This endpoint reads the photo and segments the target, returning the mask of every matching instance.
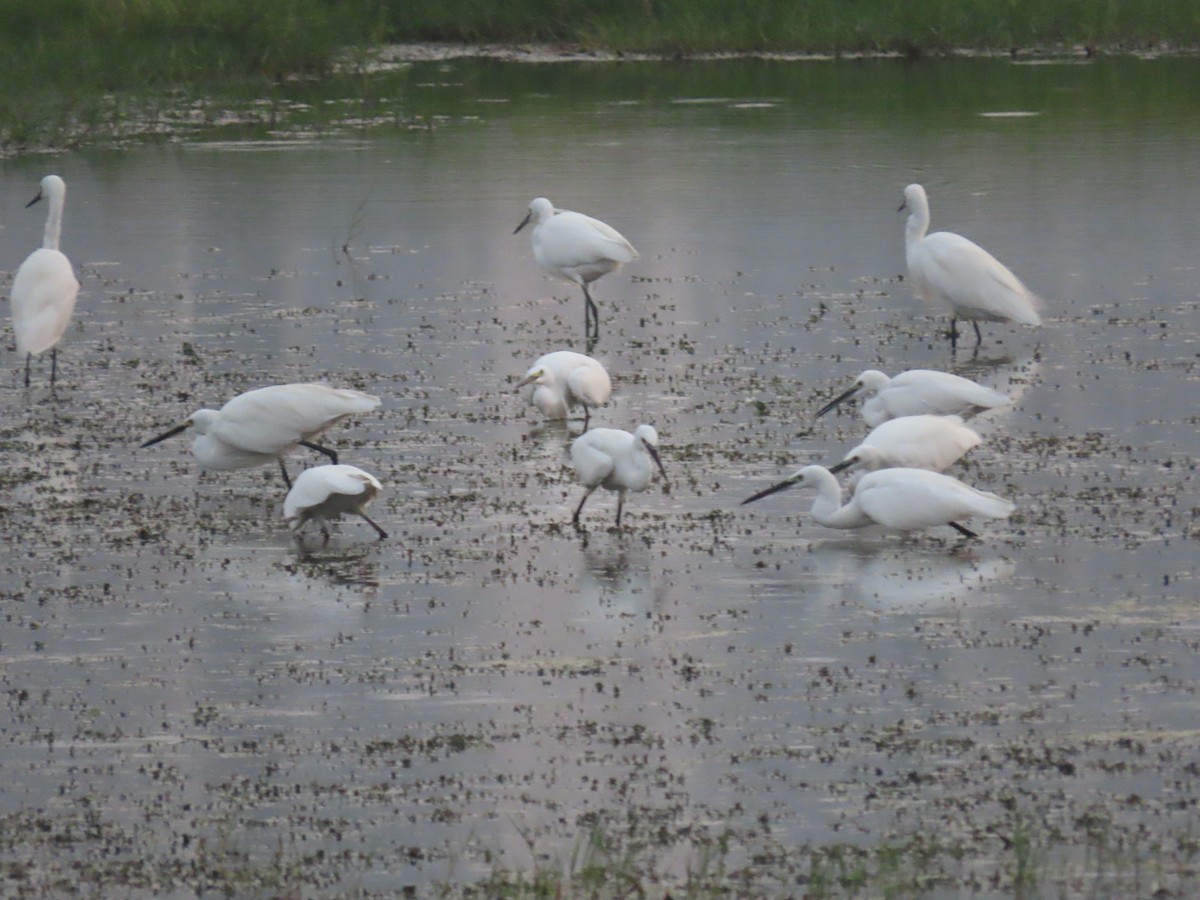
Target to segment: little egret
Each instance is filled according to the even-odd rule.
[[[57,346],[71,319],[80,285],[75,276],[70,261],[59,249],[66,190],[65,182],[58,175],[47,175],[41,180],[39,192],[25,207],[32,206],[44,198],[49,202],[42,247],[32,252],[18,268],[11,287],[12,316],[18,353],[25,356],[25,387],[30,385],[30,365],[32,356],[50,350],[52,363],[50,385],[54,385],[56,378]]]
[[[265,387],[243,393],[228,401],[220,410],[202,409],[194,413],[182,424],[142,444],[143,449],[193,427],[197,436],[190,449],[203,469],[227,470],[257,466],[278,460],[284,480],[290,489],[292,484],[283,461],[284,456],[303,446],[327,455],[335,465],[338,461],[337,452],[313,442],[322,433],[348,416],[373,410],[380,404],[379,398],[356,390],[340,389],[321,384],[301,383]]]
[[[952,349],[957,343],[957,320],[961,318],[972,322],[977,337],[976,348],[983,341],[978,321],[1009,322],[1032,326],[1040,325],[1039,300],[1012,272],[981,247],[960,235],[948,232],[926,233],[930,223],[929,205],[925,190],[920,184],[910,184],[904,190],[904,202],[900,208],[910,210],[906,227],[906,260],[914,293],[926,302],[945,305],[950,308]]]
[[[632,434],[621,430],[600,427],[586,432],[572,442],[570,451],[571,459],[579,480],[588,489],[572,516],[572,524],[578,527],[581,512],[586,501],[599,486],[618,493],[616,524],[619,528],[626,491],[640,492],[646,490],[652,480],[651,460],[656,464],[665,482],[666,474],[657,451],[658,435],[654,427],[644,424],[638,426]]]
[[[549,419],[565,419],[570,409],[582,405],[584,412],[584,429],[589,425],[590,408],[602,405],[611,397],[611,380],[603,365],[591,357],[575,352],[563,350],[550,353],[539,358],[516,386],[516,391],[528,385],[534,385],[528,401]]]
[[[1006,405],[1012,402],[1007,395],[957,375],[933,370],[915,369],[902,372],[891,378],[877,370],[866,370],[859,375],[852,387],[822,407],[813,418],[819,418],[850,398],[858,396],[867,397],[861,408],[862,417],[873,428],[891,419],[924,414],[945,415],[969,415],[978,411]]]
[[[913,468],[940,472],[951,466],[967,452],[982,442],[979,434],[964,424],[960,416],[917,415],[889,420],[874,428],[860,444],[849,452],[841,462],[830,468],[835,473],[856,466],[862,469]]]
[[[345,513],[351,513],[360,517],[373,527],[382,541],[388,534],[366,514],[365,510],[381,489],[381,484],[374,476],[354,466],[334,464],[311,467],[305,470],[298,476],[285,498],[283,515],[299,541],[299,533],[307,522],[313,519],[318,520],[324,537],[323,546],[328,544],[330,537],[326,522]]]
[[[617,231],[605,223],[580,213],[564,210],[556,210],[548,199],[539,196],[530,203],[529,212],[512,233],[517,233],[531,221],[535,224],[530,237],[535,260],[545,272],[581,286],[585,299],[585,339],[594,340],[599,337],[599,314],[588,288],[589,284],[624,264],[639,258],[638,251]]]
[[[861,478],[852,497],[843,506],[840,487],[834,474],[824,467],[812,465],[803,468],[784,481],[757,493],[743,501],[743,505],[793,486],[816,487],[817,495],[811,508],[812,517],[820,524],[830,528],[851,529],[878,524],[888,529],[906,531],[947,524],[965,536],[975,538],[977,534],[960,524],[958,520],[972,517],[1007,518],[1015,508],[1012,503],[994,494],[977,490],[952,477],[928,470],[909,468],[892,468],[868,473]]]

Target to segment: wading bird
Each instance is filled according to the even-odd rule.
[[[743,505],[790,487],[805,486],[816,488],[817,493],[810,512],[818,524],[837,529],[851,529],[877,525],[893,530],[907,531],[947,524],[966,537],[978,537],[976,533],[960,524],[960,520],[978,516],[990,518],[1006,518],[1014,509],[1014,504],[994,494],[977,490],[950,476],[922,469],[892,468],[868,473],[861,478],[852,497],[843,505],[840,487],[834,474],[824,467],[811,465],[801,469],[784,481],[757,493],[743,501]]]
[[[317,519],[324,538],[323,547],[328,544],[330,537],[326,522],[345,513],[357,515],[373,527],[382,541],[388,534],[366,514],[365,510],[382,488],[377,478],[361,469],[350,465],[331,464],[312,467],[301,472],[285,497],[283,514],[299,542],[301,529],[310,520]]]
[[[876,427],[836,465],[829,470],[835,473],[854,467],[867,470],[894,468],[913,468],[941,472],[948,468],[982,440],[978,433],[964,424],[960,416],[919,415],[903,417],[887,421]]]
[[[325,431],[350,415],[367,412],[380,405],[379,398],[356,390],[340,389],[321,384],[301,383],[265,387],[243,393],[229,400],[220,410],[202,409],[194,413],[182,424],[142,444],[144,449],[191,428],[197,435],[190,449],[203,469],[228,470],[258,466],[277,460],[286,485],[293,486],[282,458],[302,446],[323,453],[336,465],[338,461],[337,452],[313,442]]]
[[[953,349],[957,342],[957,319],[970,320],[977,336],[976,347],[982,342],[979,321],[1010,322],[1032,326],[1040,325],[1039,300],[1011,271],[981,247],[966,238],[951,232],[926,233],[930,223],[929,205],[924,187],[911,183],[904,190],[904,202],[899,209],[909,209],[906,227],[906,259],[913,290],[924,301],[949,307],[951,317],[950,335]]]
[[[65,182],[58,175],[47,175],[41,180],[39,193],[25,206],[30,207],[45,198],[49,204],[42,247],[32,252],[18,268],[11,287],[11,310],[18,353],[25,356],[24,386],[30,385],[30,365],[32,356],[50,350],[52,363],[50,385],[54,385],[56,378],[57,346],[71,319],[80,285],[74,274],[70,261],[59,249],[66,190]]]
[[[579,528],[580,515],[586,501],[599,486],[618,493],[616,527],[620,526],[624,498],[627,491],[642,492],[649,486],[653,473],[651,462],[655,463],[666,482],[666,474],[657,451],[658,435],[654,427],[644,424],[638,426],[632,434],[623,430],[599,428],[586,432],[572,442],[570,451],[571,459],[579,480],[587,489],[572,518],[572,524]]]
[[[639,258],[638,251],[617,231],[605,223],[583,214],[565,210],[556,210],[548,199],[539,196],[530,203],[529,212],[512,233],[517,233],[532,221],[531,243],[536,262],[545,272],[581,286],[585,299],[585,339],[593,341],[599,337],[599,311],[590,294],[588,285],[608,273],[619,269],[621,265]]]
[[[610,377],[601,363],[584,354],[563,350],[547,354],[538,359],[516,386],[516,390],[533,384],[528,401],[549,419],[565,419],[573,407],[582,406],[584,411],[584,429],[588,428],[590,408],[602,405],[610,398],[612,389]]]
[[[838,396],[821,408],[813,418],[819,418],[850,398],[867,397],[861,407],[861,415],[872,428],[892,419],[925,414],[967,416],[979,411],[1006,405],[1012,402],[1007,395],[960,376],[935,370],[915,369],[902,372],[891,378],[877,370],[866,370],[859,375],[851,388]]]

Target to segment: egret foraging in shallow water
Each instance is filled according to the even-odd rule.
[[[861,408],[862,417],[873,428],[891,419],[924,414],[945,415],[969,415],[979,411],[1006,405],[1012,402],[1007,395],[952,373],[923,369],[903,371],[892,378],[877,370],[866,370],[859,375],[852,387],[822,407],[813,418],[819,418],[852,397],[867,397]]]
[[[978,321],[1009,322],[1032,326],[1040,325],[1039,300],[1012,272],[981,247],[964,237],[950,232],[926,233],[930,223],[929,205],[924,187],[911,183],[904,190],[904,202],[900,208],[909,210],[906,228],[906,260],[914,292],[926,302],[943,304],[950,309],[952,348],[957,344],[957,319],[972,321],[977,338],[976,347],[983,341]]]
[[[516,386],[515,390],[534,385],[528,401],[549,419],[566,419],[570,409],[582,405],[584,412],[584,426],[586,430],[590,417],[590,408],[602,405],[610,398],[612,389],[610,377],[601,363],[589,356],[571,351],[562,350],[547,354],[538,359]]]
[[[872,430],[864,440],[847,454],[841,462],[831,468],[834,473],[857,466],[862,469],[873,470],[892,468],[916,468],[940,472],[952,465],[968,451],[983,441],[978,433],[964,424],[960,416],[919,415],[902,417],[886,421]]]
[[[334,464],[311,467],[305,470],[298,476],[285,498],[283,515],[299,541],[299,533],[305,524],[312,519],[318,520],[324,539],[322,546],[328,545],[330,537],[326,522],[347,512],[359,516],[374,528],[381,540],[387,538],[387,533],[366,514],[365,510],[381,489],[381,484],[374,476],[354,466]]]
[[[587,500],[599,486],[618,493],[616,527],[620,526],[624,498],[627,491],[642,492],[649,486],[653,475],[651,461],[656,464],[665,482],[666,474],[657,450],[658,436],[654,427],[644,424],[638,426],[632,434],[621,430],[600,427],[586,432],[572,442],[570,451],[571,459],[579,480],[587,489],[572,518],[572,524],[578,527],[581,512]]]
[[[590,283],[630,262],[639,258],[638,251],[617,231],[605,223],[583,214],[565,210],[556,210],[548,199],[539,196],[530,203],[529,212],[512,233],[517,233],[532,220],[531,244],[536,262],[544,271],[582,287],[585,299],[585,339],[594,340],[599,337],[599,314],[588,288]]]
[[[32,356],[50,350],[52,364],[50,384],[54,385],[56,378],[57,346],[71,319],[80,285],[74,274],[70,261],[59,249],[66,188],[64,181],[58,175],[47,175],[41,180],[39,193],[25,206],[30,207],[45,198],[49,204],[42,247],[32,252],[18,268],[11,287],[12,315],[18,353],[25,356],[25,387],[30,385],[30,365]]]
[[[379,398],[356,390],[340,389],[321,384],[301,383],[265,387],[245,392],[228,401],[220,410],[202,409],[192,414],[186,422],[142,444],[144,449],[193,427],[197,436],[190,449],[203,469],[227,470],[257,466],[278,460],[283,477],[289,488],[292,484],[283,461],[284,456],[303,446],[327,455],[336,465],[338,453],[314,442],[322,433],[348,416],[373,410],[380,404]]]
[[[853,496],[843,505],[840,487],[834,474],[823,466],[810,465],[801,469],[789,478],[742,501],[743,505],[793,486],[812,486],[818,491],[811,508],[812,517],[820,524],[835,529],[852,529],[875,525],[894,530],[908,531],[946,524],[967,537],[978,537],[976,533],[960,524],[959,520],[980,516],[991,518],[1007,518],[1015,508],[1012,503],[992,493],[977,490],[950,476],[922,469],[892,468],[867,473],[859,481]]]

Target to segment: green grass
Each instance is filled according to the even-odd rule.
[[[364,52],[381,43],[423,41],[514,43],[549,42],[616,51],[679,54],[725,51],[901,52],[913,56],[962,48],[1006,49],[1086,44],[1132,47],[1163,43],[1187,48],[1200,45],[1200,0],[787,0],[607,0],[329,0],[5,0],[0,5],[0,146],[9,151],[84,138],[91,132],[111,133],[127,115],[229,91],[272,98],[272,87],[292,78],[325,76],[348,49]]]

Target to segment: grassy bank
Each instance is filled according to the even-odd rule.
[[[958,48],[1050,47],[1064,44],[1139,45],[1162,42],[1191,46],[1200,41],[1200,4],[1194,0],[1145,0],[1116,3],[1106,0],[866,0],[763,0],[735,4],[722,0],[611,0],[603,5],[583,0],[493,3],[488,0],[400,0],[384,4],[381,16],[391,39],[443,41],[564,41],[616,50],[669,53],[728,51],[795,51],[846,52],[862,51],[937,52]]]
[[[669,54],[783,51],[940,53],[956,48],[998,49],[1086,45],[1129,48],[1163,44],[1187,48],[1200,44],[1200,0],[921,0],[760,0],[741,4],[718,0],[523,0],[368,0],[350,3],[326,0],[8,0],[0,8],[0,139],[7,148],[52,143],[54,134],[85,134],[107,117],[121,118],[120,100],[205,95],[232,86],[269,93],[269,86],[288,76],[324,75],[347,47],[364,51],[385,42],[566,43],[589,49]]]

